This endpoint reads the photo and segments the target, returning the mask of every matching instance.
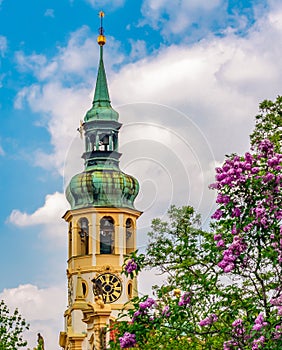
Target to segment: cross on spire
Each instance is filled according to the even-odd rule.
[[[101,11],[99,12],[100,22],[99,35],[97,39],[98,44],[101,46],[105,45],[106,41],[106,37],[104,36],[103,19],[105,15],[103,11]]]
[[[103,19],[105,15],[106,14],[102,11],[100,11],[99,14],[100,20],[100,24],[99,33],[100,35],[104,35],[103,20]]]

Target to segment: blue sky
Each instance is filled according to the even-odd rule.
[[[55,349],[57,334],[62,326],[62,314],[65,307],[66,228],[61,217],[68,207],[63,194],[65,184],[74,173],[82,169],[80,158],[83,145],[76,130],[91,104],[96,76],[99,50],[96,40],[99,24],[99,10],[105,11],[104,25],[107,42],[105,49],[105,63],[113,106],[120,112],[120,119],[124,126],[121,134],[122,168],[137,177],[141,185],[141,193],[135,205],[145,212],[140,220],[140,247],[146,243],[145,235],[152,217],[164,215],[170,204],[193,204],[201,213],[206,224],[214,205],[214,195],[206,188],[213,178],[213,168],[222,162],[226,153],[247,151],[248,137],[252,129],[259,102],[266,98],[275,99],[281,92],[282,7],[279,1],[178,0],[173,2],[168,0],[60,0],[38,1],[0,0],[0,113],[2,125],[0,133],[0,192],[2,201],[0,213],[0,250],[1,268],[0,291],[12,307],[18,305],[31,323],[33,333],[44,332],[50,348]],[[46,309],[46,301],[57,299],[54,308]]]

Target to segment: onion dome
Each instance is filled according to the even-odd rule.
[[[121,155],[118,151],[118,134],[122,124],[118,122],[119,115],[112,107],[110,101],[106,75],[103,60],[103,47],[106,42],[102,25],[103,12],[100,12],[101,26],[99,31],[98,42],[100,49],[100,59],[92,108],[85,115],[84,121],[79,130],[84,133],[85,143],[85,151],[82,156],[85,161],[85,170],[81,173],[74,176],[71,180],[66,190],[66,197],[70,204],[72,209],[76,209],[90,207],[124,207],[134,209],[134,201],[139,191],[139,185],[137,180],[133,177],[122,172],[119,167],[119,159]]]
[[[75,209],[89,207],[124,207],[134,209],[134,202],[139,190],[139,186],[138,182],[135,178],[120,171],[112,170],[94,170],[92,171],[86,171],[73,177],[66,191],[66,195],[67,199],[71,205],[71,209]]]

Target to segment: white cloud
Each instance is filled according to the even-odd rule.
[[[193,1],[179,0],[176,4],[168,0],[144,0],[142,7],[143,20],[141,21],[140,25],[148,24],[156,29],[161,29],[161,33],[166,37],[170,37],[173,34],[179,34],[184,32],[187,27],[193,24],[197,25],[201,31],[209,27],[212,19],[212,13],[216,11],[217,21],[220,21],[222,15],[224,16],[226,6],[222,0],[213,0],[209,1],[203,0],[191,0]]]
[[[56,192],[52,195],[46,195],[44,206],[38,209],[32,214],[23,213],[15,209],[11,214],[9,220],[12,223],[18,226],[29,226],[48,223],[58,217],[58,213],[62,213],[67,209],[67,205],[64,194]]]
[[[76,73],[80,75],[86,72],[85,70],[93,66],[93,62],[97,61],[97,44],[95,40],[95,37],[91,38],[88,27],[85,26],[80,29],[73,33],[72,33],[67,46],[60,48],[59,55],[55,58],[60,64],[60,68],[64,71],[68,73]]]
[[[59,336],[59,332],[63,330],[63,315],[66,308],[67,302],[66,298],[67,294],[65,285],[56,286],[43,289],[41,289],[34,285],[28,284],[24,285],[20,285],[16,288],[4,289],[0,295],[0,300],[3,299],[8,306],[11,313],[17,308],[22,315],[30,325],[30,330],[25,332],[24,338],[28,341],[28,345],[31,349],[36,346],[37,334],[39,332],[43,335],[45,343],[45,348],[50,349],[59,349],[58,340]]]
[[[21,69],[28,70],[37,69],[45,65],[47,60],[45,56],[43,55],[33,54],[29,56],[25,56],[23,52],[21,51],[19,51],[15,53],[15,57],[17,62]]]
[[[7,38],[1,35],[0,36],[0,58],[2,58],[4,57],[7,50]],[[4,79],[6,75],[5,73],[1,73],[0,76],[0,87],[1,89],[3,85],[2,82]],[[0,2],[0,7],[1,5],[1,0]],[[1,64],[1,59],[0,61],[0,66]],[[0,109],[1,107],[1,102],[0,104]]]
[[[0,156],[4,156],[5,154],[4,150],[1,146],[0,144]]]
[[[99,51],[96,39],[96,34],[92,34],[87,26],[84,26],[71,34],[68,43],[66,47],[58,47],[58,54],[50,59],[43,55],[34,53],[30,55],[26,55],[21,50],[14,55],[20,70],[28,71],[33,74],[40,82],[51,81],[58,81],[56,82],[65,81],[69,86],[73,79],[76,81],[73,84],[77,83],[77,76],[84,79],[84,85],[93,86],[94,82],[94,75],[93,71],[97,67],[92,65],[95,61],[98,65]],[[112,38],[108,37],[109,42],[104,56],[106,60],[115,64],[119,64],[123,61],[124,57],[122,54],[117,52],[118,51],[119,43]]]
[[[7,41],[6,37],[0,35],[0,56],[4,57],[5,53],[7,49]],[[1,6],[1,2],[0,4]]]
[[[125,0],[86,0],[91,6],[99,10],[103,9],[107,6],[109,6],[111,10],[115,9],[116,8],[124,6]]]
[[[64,233],[66,229],[66,226],[64,222],[61,218],[69,206],[64,194],[56,192],[46,196],[44,205],[31,214],[14,209],[9,216],[8,221],[9,222],[19,227],[25,227],[38,225],[42,225],[41,236],[54,239],[61,244],[65,244],[64,235],[61,233]]]
[[[47,9],[44,14],[44,16],[54,18],[55,17],[54,13],[54,9]]]
[[[129,41],[131,45],[131,49],[130,56],[132,59],[140,59],[144,57],[147,53],[146,46],[146,42],[143,40],[137,40],[135,41],[131,39]]]
[[[85,87],[77,88],[68,88],[64,87],[58,82],[51,82],[42,86],[36,85],[21,90],[16,101],[16,106],[21,106],[23,101],[27,101],[33,111],[47,116],[48,123],[47,127],[52,137],[51,141],[54,147],[54,152],[50,154],[37,150],[35,154],[34,164],[38,165],[50,170],[54,169],[63,175],[64,169],[64,164],[67,151],[72,142],[74,137],[78,134],[77,129],[79,125],[79,120],[82,119],[87,109],[91,102],[89,91]]]
[[[112,79],[111,84],[113,95],[118,97],[118,103],[149,101],[177,107],[195,121],[209,140],[213,147],[217,158],[221,153],[223,144],[226,153],[243,150],[247,146],[248,136],[252,127],[259,102],[265,98],[275,98],[281,91],[282,65],[278,44],[282,38],[282,31],[277,23],[282,20],[282,7],[276,8],[275,13],[261,19],[249,32],[248,36],[243,38],[230,34],[223,38],[215,37],[197,43],[190,47],[184,45],[162,48],[157,55],[126,66]],[[229,126],[232,121],[232,130]],[[272,19],[275,14],[276,20]],[[175,123],[171,119],[171,124]]]

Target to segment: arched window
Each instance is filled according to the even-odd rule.
[[[88,293],[88,291],[87,282],[83,280],[82,281],[82,288],[83,296],[86,297]]]
[[[106,216],[100,220],[100,254],[110,254],[114,253],[114,221],[112,217]]]
[[[129,254],[134,251],[134,241],[133,228],[133,223],[132,219],[127,219],[126,222],[126,254]]]
[[[78,247],[78,255],[85,255],[89,254],[89,227],[88,220],[85,218],[80,218],[78,222],[78,232],[80,239],[80,244]]]
[[[132,299],[133,295],[133,288],[132,281],[129,281],[127,287],[127,294],[129,299]]]

